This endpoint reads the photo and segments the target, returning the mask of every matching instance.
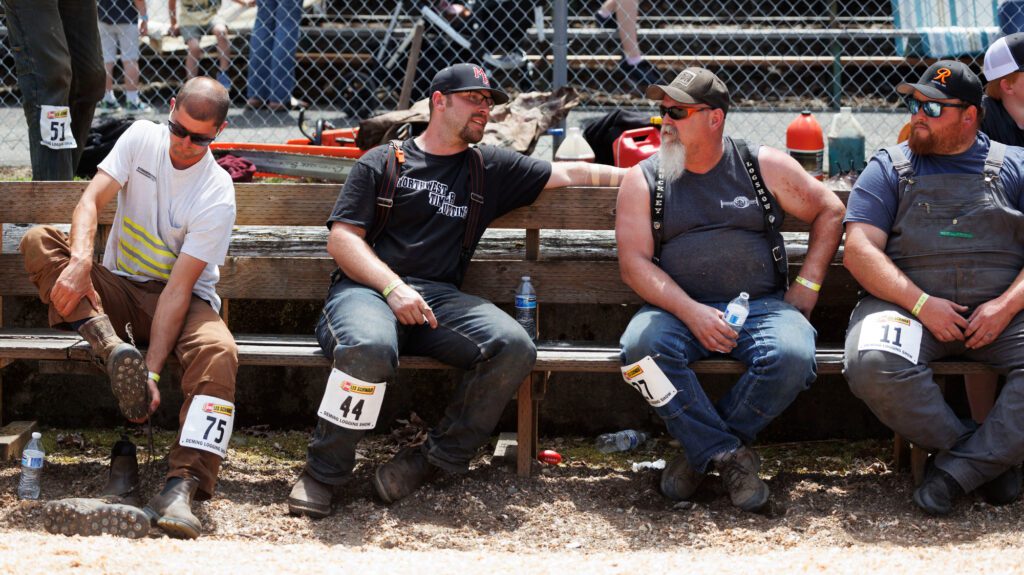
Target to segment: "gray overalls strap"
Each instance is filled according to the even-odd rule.
[[[1024,217],[1011,202],[999,176],[1007,146],[992,141],[981,174],[940,174],[924,176],[916,175],[909,161],[899,146],[885,148],[899,177],[899,205],[885,249],[886,255],[919,287],[931,295],[947,299],[972,307],[999,296],[1009,287],[1024,266]]]

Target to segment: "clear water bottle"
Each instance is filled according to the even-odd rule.
[[[646,441],[651,436],[644,432],[640,432],[630,429],[612,433],[608,433],[598,436],[595,445],[596,449],[603,453],[609,453],[627,451],[635,448]]]
[[[32,432],[32,438],[22,452],[22,469],[18,489],[18,495],[20,499],[37,500],[40,495],[40,481],[45,455],[41,440],[41,432]]]
[[[538,316],[537,297],[536,292],[531,282],[530,276],[522,276],[521,281],[518,286],[515,293],[515,312],[514,316],[516,320],[526,331],[532,340],[536,341],[538,334],[537,318]]]
[[[843,174],[858,175],[865,167],[865,132],[857,120],[853,115],[851,107],[840,107],[840,113],[833,118],[828,134],[829,176],[833,177]]]
[[[749,313],[749,294],[746,292],[741,292],[738,296],[729,303],[724,313],[724,319],[737,334],[745,322]]]

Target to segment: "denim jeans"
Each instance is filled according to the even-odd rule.
[[[646,305],[633,317],[620,341],[622,362],[630,365],[649,354],[679,392],[668,403],[654,409],[665,422],[670,434],[681,443],[690,462],[697,470],[704,471],[713,456],[752,442],[761,430],[791,404],[800,391],[807,389],[816,377],[815,350],[816,331],[798,310],[779,298],[768,297],[750,301],[750,313],[739,335],[737,346],[728,354],[747,365],[748,369],[731,389],[716,403],[711,402],[690,367],[690,363],[712,356],[679,318],[658,307]],[[723,312],[728,303],[709,304]]]
[[[27,122],[30,157],[34,180],[72,180],[87,139],[96,104],[104,95],[105,72],[101,54],[96,0],[3,0],[12,54],[14,58],[24,114]],[[41,144],[40,117],[42,105],[69,106],[71,121],[70,129],[77,145],[69,149],[52,149]]]
[[[465,372],[441,420],[429,433],[426,445],[428,461],[450,472],[465,472],[471,459],[488,439],[505,407],[535,364],[536,349],[526,332],[514,319],[486,300],[463,293],[450,284],[403,278],[407,284],[417,290],[431,307],[438,322],[436,330],[426,326],[401,325],[380,293],[345,278],[331,286],[316,332],[319,343],[328,357],[333,357],[334,367],[345,373],[368,382],[396,384],[394,378],[401,353],[430,356]],[[330,484],[340,484],[353,470],[356,444],[365,432],[342,428],[320,417],[307,453],[307,471],[317,480]]]
[[[260,0],[257,5],[257,14],[250,41],[247,98],[256,98],[268,102],[289,103],[295,84],[296,47],[298,43],[299,23],[302,16],[302,0]]]

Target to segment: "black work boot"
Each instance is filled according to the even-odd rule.
[[[150,521],[141,509],[127,505],[108,503],[100,499],[78,498],[71,498],[50,502],[43,508],[43,524],[46,531],[53,534],[88,536],[95,536],[106,534],[131,538],[145,537],[150,531]]]
[[[390,461],[380,466],[374,474],[373,484],[378,495],[385,503],[393,503],[407,496],[431,479],[439,472],[440,468],[430,464],[426,457],[425,448],[421,445],[407,447],[398,452]]]
[[[1011,467],[1001,474],[993,479],[982,485],[979,489],[985,501],[990,504],[996,506],[1010,504],[1017,500],[1021,496],[1022,482],[1022,474],[1020,465],[1016,465]]]
[[[138,419],[148,415],[147,394],[148,371],[142,353],[133,346],[123,341],[116,333],[108,316],[104,314],[91,318],[78,328],[78,332],[89,344],[95,360],[104,366],[110,381],[112,391],[124,416],[129,419]]]
[[[193,514],[191,510],[191,504],[199,484],[198,480],[190,477],[186,478],[175,477],[168,480],[163,490],[149,501],[144,510],[151,522],[159,527],[172,537],[193,539],[198,538],[201,532],[201,523]]]
[[[325,517],[330,514],[333,491],[332,486],[321,482],[312,477],[308,472],[303,471],[291,490],[288,500],[289,513],[293,515],[303,515],[317,519]]]
[[[139,470],[137,458],[137,447],[123,435],[121,439],[112,448],[108,481],[99,494],[98,498],[108,503],[121,504],[137,507],[142,507],[138,496],[139,478]]]
[[[678,501],[688,500],[699,487],[705,478],[705,474],[697,471],[689,462],[685,452],[676,456],[665,468],[661,476],[660,485],[661,492],[670,499]]]
[[[913,493],[913,499],[916,505],[930,515],[939,516],[948,515],[952,510],[953,504],[956,498],[964,494],[963,489],[950,474],[936,467],[929,461],[924,481]]]
[[[756,452],[746,446],[742,446],[713,462],[727,488],[733,505],[745,511],[756,512],[763,510],[768,502],[770,493],[767,484],[758,477],[761,461]]]

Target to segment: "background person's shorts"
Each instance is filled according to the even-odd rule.
[[[214,27],[219,24],[226,24],[221,20],[216,18],[206,25],[183,25],[178,28],[182,39],[187,44],[191,38],[192,39],[200,40],[203,35],[212,35]]]
[[[137,24],[133,23],[119,24],[111,24],[100,22],[99,28],[103,59],[104,64],[115,63],[119,46],[122,60],[139,60],[139,36]]]

